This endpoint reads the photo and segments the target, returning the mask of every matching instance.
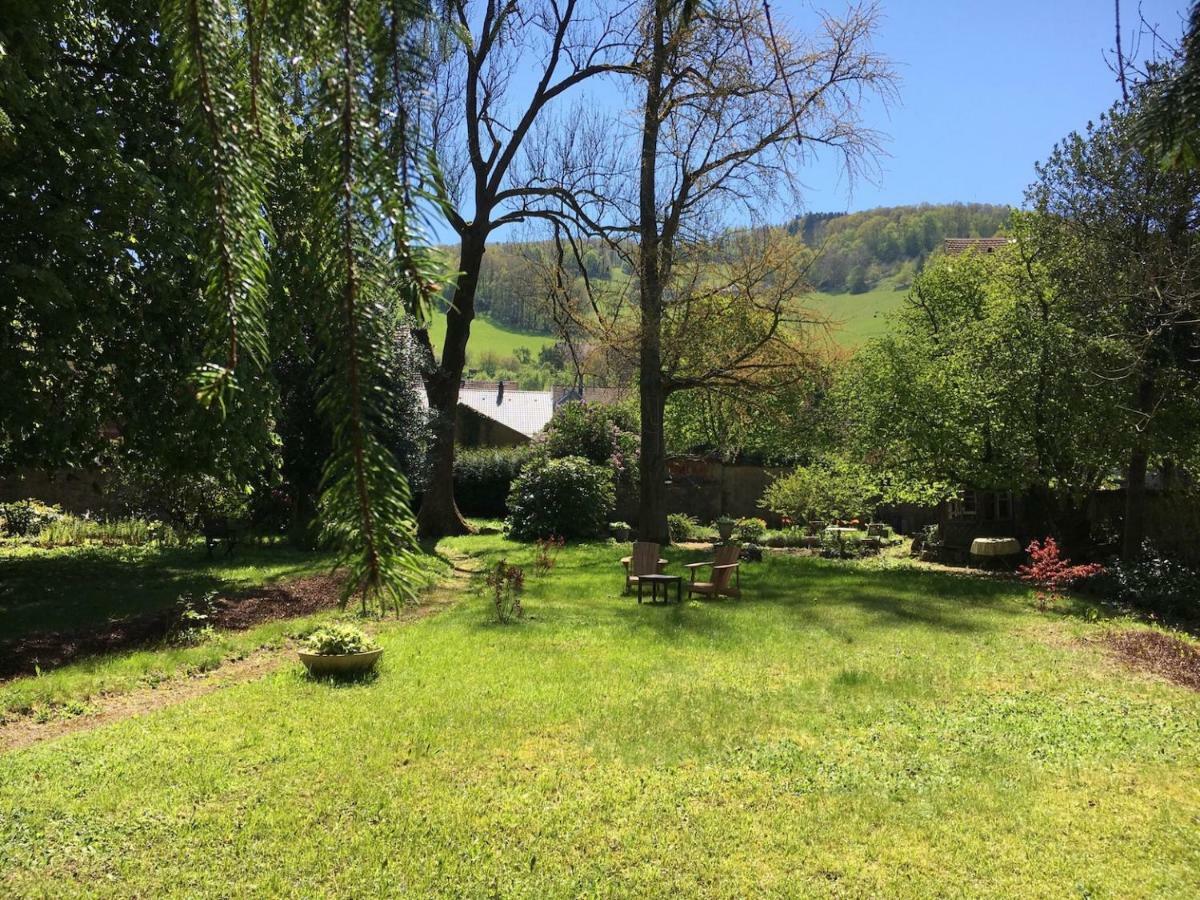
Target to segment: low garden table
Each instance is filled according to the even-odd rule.
[[[987,537],[973,539],[970,548],[971,557],[979,559],[982,564],[993,563],[1008,565],[1021,554],[1021,546],[1016,538],[1008,537]]]
[[[678,575],[660,574],[638,575],[638,604],[643,602],[643,585],[650,584],[652,591],[651,602],[657,602],[659,586],[662,585],[662,593],[664,601],[669,601],[669,586],[673,583],[676,587],[676,602],[682,602],[682,577]]]

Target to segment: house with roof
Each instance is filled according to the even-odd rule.
[[[621,391],[611,388],[555,386],[548,390],[523,390],[510,387],[503,380],[494,382],[465,381],[460,388],[456,422],[456,433],[460,444],[467,447],[508,447],[527,443],[547,426],[557,409],[568,402],[610,403],[620,399]]]

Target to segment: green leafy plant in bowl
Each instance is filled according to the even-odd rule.
[[[299,653],[300,658],[311,674],[354,674],[366,672],[375,666],[383,651],[372,639],[358,628],[342,624],[332,624],[318,627],[303,640]]]
[[[715,522],[721,542],[726,542],[730,541],[732,537],[734,529],[738,523],[734,518],[722,514]]]

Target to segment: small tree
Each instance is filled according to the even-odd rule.
[[[1044,542],[1032,541],[1027,549],[1031,560],[1029,564],[1020,566],[1017,571],[1020,578],[1035,587],[1036,602],[1039,610],[1044,611],[1051,605],[1062,598],[1064,591],[1079,581],[1103,573],[1103,566],[1096,564],[1073,564],[1061,555],[1058,545],[1053,537],[1047,537]]]
[[[866,467],[840,458],[832,458],[813,465],[798,467],[792,472],[770,483],[759,505],[778,515],[801,521],[816,519],[825,521],[868,518],[883,498],[883,492],[877,476]]]

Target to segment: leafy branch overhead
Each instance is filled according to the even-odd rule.
[[[391,348],[402,337],[405,310],[421,316],[440,285],[440,271],[421,234],[414,198],[420,179],[411,167],[420,154],[411,109],[417,58],[414,35],[424,24],[428,10],[418,3],[339,0],[316,4],[220,0],[171,0],[163,20],[172,43],[177,95],[185,101],[190,129],[203,151],[199,215],[207,225],[204,296],[211,320],[210,348],[214,359],[197,373],[198,397],[225,410],[264,367],[269,357],[269,254],[274,238],[267,197],[288,141],[302,141],[314,175],[311,245],[316,259],[317,411],[329,426],[333,444],[322,474],[320,508],[323,537],[337,548],[349,571],[345,599],[356,593],[367,603],[396,607],[412,597],[416,580],[410,489],[384,436]],[[312,124],[301,132],[288,126],[298,121]]]

